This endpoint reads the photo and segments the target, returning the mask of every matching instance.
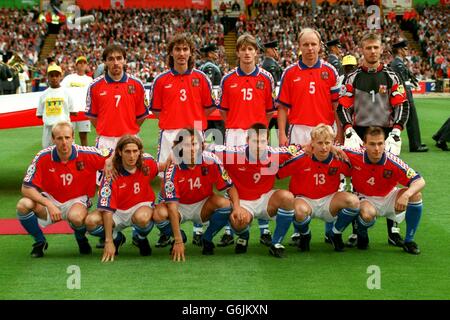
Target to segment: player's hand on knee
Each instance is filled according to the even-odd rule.
[[[246,211],[246,210],[241,207],[237,207],[233,208],[232,216],[233,220],[239,224],[241,224],[245,221]]]
[[[356,132],[352,127],[350,127],[345,130],[345,133],[344,146],[347,147],[355,149],[360,149],[363,144],[363,142]]]
[[[114,243],[111,241],[105,241],[105,244],[102,258],[102,262],[109,262],[109,261],[113,262],[114,260],[115,253],[116,249]]]
[[[172,251],[172,260],[176,262],[185,261],[185,257],[184,253],[185,247],[184,249],[184,244],[181,240],[181,242],[175,242]]]
[[[400,155],[401,147],[401,143],[402,145],[400,134],[401,134],[399,129],[395,128],[391,132],[385,142],[385,150],[397,156]]]
[[[53,222],[57,222],[61,220],[62,218],[62,214],[60,209],[53,205],[48,207],[47,206],[48,212],[52,221]]]
[[[398,198],[395,205],[395,209],[397,212],[401,212],[405,211],[408,204],[409,198],[405,191],[405,193],[400,196]]]

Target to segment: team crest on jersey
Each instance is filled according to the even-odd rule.
[[[223,180],[228,180],[230,179],[228,174],[226,170],[224,169],[223,168],[222,175]]]
[[[379,93],[382,94],[386,94],[387,92],[387,85],[380,85],[379,88]]]
[[[192,81],[192,86],[195,87],[199,87],[200,85],[200,80],[197,78],[193,78]]]
[[[111,194],[111,190],[109,186],[107,185],[105,185],[101,190],[100,194],[102,198],[108,198]]]
[[[201,167],[202,176],[207,176],[209,172],[208,167],[204,166]]]
[[[76,167],[78,171],[84,170],[85,166],[84,162],[82,161],[77,161],[76,163]]]
[[[406,93],[405,92],[404,86],[403,85],[399,85],[397,89],[398,92],[402,94]]]
[[[262,80],[258,81],[257,80],[256,87],[258,89],[264,89],[264,81],[260,81]]]
[[[411,168],[408,169],[406,174],[408,179],[410,179],[414,177],[414,175],[415,177],[417,173]]]
[[[328,170],[328,175],[333,176],[331,175],[336,175],[338,170],[338,168],[336,167],[330,167]]]
[[[135,86],[133,85],[128,85],[128,93],[130,94],[134,94],[135,92]]]
[[[291,155],[294,156],[298,154],[299,152],[298,148],[296,146],[292,145],[290,145],[289,147],[288,145],[288,150]]]
[[[324,71],[321,73],[321,79],[326,80],[330,77],[329,76],[328,72]]]
[[[149,100],[146,96],[144,99],[144,103],[145,107],[148,107],[149,105]]]
[[[383,172],[383,177],[387,179],[390,179],[392,177],[393,171],[391,170],[385,169]]]
[[[175,189],[175,187],[172,181],[167,181],[165,184],[165,193],[168,194],[172,193]]]
[[[105,148],[101,148],[103,149],[99,149],[98,153],[102,156],[105,157],[109,156],[110,152],[109,149]]]

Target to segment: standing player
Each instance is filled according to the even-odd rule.
[[[233,212],[239,212],[240,208],[238,194],[231,181],[218,158],[209,152],[203,151],[202,135],[193,129],[187,129],[179,132],[174,143],[175,162],[170,165],[165,173],[163,191],[163,196],[168,212],[162,211],[153,219],[161,224],[169,218],[172,230],[165,224],[164,232],[168,235],[173,234],[174,238],[172,253],[174,261],[184,260],[184,247],[185,237],[184,232],[180,230],[180,223],[187,221],[192,221],[202,224],[209,220],[209,225],[202,237],[203,255],[212,255],[214,247],[212,240],[214,235],[228,222],[231,211],[231,203],[233,203]],[[221,196],[214,194],[213,189],[214,185],[219,191],[228,190],[231,201]]]
[[[158,124],[160,129],[159,137],[158,154],[157,156],[158,162],[165,162],[171,151],[173,144],[175,138],[181,129],[186,128],[194,128],[203,132],[207,127],[207,117],[215,108],[215,103],[212,97],[212,88],[211,83],[207,76],[202,72],[194,68],[195,62],[194,51],[195,53],[195,45],[192,37],[186,34],[176,34],[171,40],[168,45],[168,64],[170,69],[156,77],[153,83],[150,95],[150,109],[159,120]],[[203,231],[202,226],[198,225],[194,227],[194,235],[193,240],[194,244],[201,245],[200,239]],[[169,239],[165,239],[163,235],[156,245],[163,246],[168,244]]]
[[[335,109],[337,105],[339,89],[339,80],[337,71],[331,64],[319,58],[321,47],[321,37],[317,30],[306,28],[301,31],[298,38],[301,54],[300,60],[286,69],[283,74],[277,99],[279,108],[278,113],[279,141],[280,145],[291,144],[299,144],[304,145],[309,142],[311,130],[317,125],[321,123],[332,126],[336,125],[337,141],[341,141],[342,131]],[[299,239],[300,231],[294,226],[295,232],[291,239],[295,242]],[[286,137],[286,122],[287,118],[289,123],[289,135]],[[326,232],[327,233],[332,225],[327,225]]]
[[[246,253],[249,239],[249,225],[254,218],[267,220],[276,218],[276,225],[270,246],[269,253],[276,257],[283,257],[284,247],[281,243],[291,224],[294,214],[294,197],[290,191],[273,189],[275,181],[275,176],[281,163],[285,162],[293,156],[299,154],[296,146],[273,148],[268,146],[268,131],[266,125],[258,123],[251,126],[248,132],[246,145],[238,147],[210,146],[211,150],[223,160],[224,166],[233,180],[238,191],[240,200],[240,205],[244,210],[243,215],[232,214],[230,219],[231,225],[238,236],[235,249],[235,253]]]
[[[367,249],[369,242],[367,229],[374,224],[377,216],[385,216],[393,220],[398,219],[399,214],[406,210],[406,236],[402,246],[407,253],[414,254],[420,254],[419,246],[413,241],[422,213],[422,198],[421,191],[425,185],[424,179],[410,167],[398,158],[385,150],[385,136],[384,129],[380,127],[369,127],[364,134],[364,146],[367,150],[358,150],[350,149],[346,151],[352,166],[352,179],[354,188],[360,198],[360,215],[357,220],[357,245],[359,249]],[[407,187],[397,188],[398,183]]]
[[[409,106],[402,83],[395,72],[390,69],[381,62],[381,54],[383,50],[380,36],[375,33],[368,33],[363,36],[360,44],[363,55],[362,64],[353,72],[347,76],[343,83],[337,111],[345,132],[345,145],[354,148],[358,148],[363,144],[361,138],[368,126],[377,126],[382,127],[387,137],[385,145],[387,150],[396,155],[400,155],[401,145],[401,133],[408,118]],[[403,241],[396,223],[388,218],[387,222],[388,234],[388,242],[393,245],[402,247]],[[355,237],[351,236],[349,240],[350,245],[354,244]]]
[[[85,110],[86,104],[86,99],[82,98],[86,96],[86,92],[85,90],[93,80],[90,76],[86,75],[86,71],[88,66],[86,57],[80,56],[76,59],[75,64],[76,72],[72,74],[66,76],[61,83],[62,88],[83,88],[78,91],[73,92],[73,95],[69,90],[69,94],[71,94],[74,105],[75,110]],[[80,141],[81,145],[86,146],[88,145],[88,141],[87,136],[90,131],[90,123],[89,119],[84,121],[79,121],[73,123],[75,129],[77,129],[79,133]]]
[[[69,122],[59,122],[52,128],[52,136],[55,146],[44,149],[38,153],[28,168],[27,173],[23,181],[22,190],[23,197],[17,204],[17,213],[20,223],[35,240],[31,254],[34,257],[43,257],[44,253],[48,246],[47,241],[40,228],[62,220],[67,220],[74,231],[81,255],[91,253],[91,248],[85,235],[86,229],[84,222],[88,212],[89,200],[95,190],[95,179],[96,171],[103,168],[109,152],[102,152],[96,148],[79,146],[74,144],[74,130]]]
[[[86,106],[86,115],[97,130],[97,137],[96,146],[100,148],[110,148],[114,149],[118,140],[125,134],[138,135],[141,126],[148,114],[147,105],[145,97],[145,90],[141,81],[124,72],[124,67],[126,63],[126,50],[121,46],[116,44],[107,46],[103,52],[103,60],[107,69],[106,73],[98,78],[89,85]]]
[[[239,60],[238,67],[229,73],[222,79],[221,88],[221,98],[218,106],[224,119],[226,131],[225,142],[226,146],[241,146],[247,144],[247,130],[255,123],[262,123],[267,126],[275,111],[273,98],[274,90],[274,82],[270,73],[256,65],[256,60],[258,56],[258,46],[256,40],[252,35],[244,34],[239,37],[236,44],[236,54]],[[260,242],[270,247],[271,239],[269,228],[269,220],[259,220],[260,232]],[[233,238],[229,227],[223,237],[220,245],[223,246],[233,243]]]
[[[43,148],[46,148],[52,144],[52,129],[53,125],[64,120],[70,122],[70,115],[76,115],[72,98],[69,94],[60,84],[62,77],[62,71],[61,67],[55,64],[50,64],[47,71],[49,86],[43,93],[40,99],[36,114],[38,118],[42,119],[43,123],[43,127],[42,144]]]
[[[340,175],[349,176],[351,172],[349,163],[335,159],[331,151],[335,137],[333,130],[329,125],[320,124],[311,131],[311,137],[312,157],[302,154],[289,160],[282,165],[276,177],[282,179],[292,175],[288,189],[296,196],[294,205],[295,209],[294,225],[301,231],[298,246],[301,251],[310,251],[311,232],[309,226],[311,218],[319,218],[334,225],[333,229],[329,231],[328,236],[337,251],[342,251],[344,247],[342,239],[342,232],[359,214],[359,199],[354,195],[347,192],[338,192],[340,181]]]
[[[154,210],[155,195],[151,187],[151,181],[157,176],[159,167],[155,160],[150,155],[143,152],[143,145],[139,138],[129,135],[125,135],[118,141],[113,158],[113,166],[119,175],[116,179],[104,178],[100,187],[97,210],[89,215],[86,220],[86,225],[90,234],[104,238],[105,243],[102,262],[114,261],[114,256],[118,254],[119,247],[127,240],[121,231],[127,227],[133,226],[135,233],[133,237],[133,243],[139,248],[141,256],[150,256],[152,251],[147,236],[153,227],[152,217]]]
[[[337,104],[339,90],[337,70],[330,64],[319,57],[321,38],[319,33],[315,30],[308,28],[304,28],[299,35],[299,44],[302,55],[300,60],[296,64],[292,65],[285,70],[281,79],[280,91],[276,100],[279,105],[278,115],[279,137],[279,141],[280,145],[293,144],[299,144],[303,145],[309,142],[311,130],[317,125],[321,123],[333,126],[336,122],[339,137],[340,128],[338,119],[335,113],[335,108]],[[290,125],[288,138],[285,132],[286,122],[288,118]]]

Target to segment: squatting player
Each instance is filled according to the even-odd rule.
[[[360,215],[357,220],[357,245],[359,249],[367,249],[369,241],[367,229],[374,224],[377,216],[384,216],[393,220],[397,219],[399,215],[406,210],[405,218],[406,222],[406,234],[403,245],[403,249],[410,254],[420,254],[419,246],[413,241],[422,213],[422,198],[421,191],[425,185],[425,180],[416,172],[400,159],[389,152],[385,152],[385,134],[382,127],[369,127],[364,134],[364,144],[365,150],[345,149],[352,166],[351,176],[354,189],[360,197]],[[397,188],[398,183],[404,186],[404,188]]]
[[[284,247],[281,243],[292,222],[294,214],[294,197],[290,191],[273,189],[279,165],[300,152],[296,146],[282,147],[275,148],[268,146],[268,130],[266,125],[258,123],[251,126],[248,132],[246,145],[239,147],[230,147],[215,145],[210,145],[208,149],[215,153],[221,160],[239,192],[240,205],[243,209],[243,215],[232,214],[230,219],[231,225],[238,237],[235,249],[235,253],[243,253],[247,252],[249,237],[249,225],[254,218],[271,219],[276,219],[276,225],[269,251],[270,254],[276,257],[283,257]]]
[[[113,158],[113,165],[119,176],[114,179],[103,177],[96,210],[87,216],[86,223],[89,233],[105,239],[105,244],[102,258],[103,262],[113,261],[118,252],[119,247],[127,240],[121,231],[130,226],[134,226],[133,243],[139,248],[141,256],[148,256],[152,253],[147,237],[153,227],[152,217],[154,210],[155,196],[151,186],[151,182],[163,168],[157,164],[151,155],[143,152],[143,144],[139,138],[131,135],[125,135],[118,141]]]
[[[328,232],[328,237],[331,241],[336,251],[342,251],[344,247],[342,239],[342,232],[359,214],[359,200],[357,196],[348,192],[338,192],[340,181],[340,175],[350,176],[351,171],[349,163],[336,159],[331,151],[335,138],[335,134],[331,126],[320,124],[311,131],[311,137],[312,157],[303,153],[282,164],[277,175],[280,179],[291,176],[289,190],[295,195],[295,211],[294,224],[300,232],[298,246],[301,251],[310,251],[311,232],[309,226],[311,218],[318,218],[330,223],[334,223],[333,229]]]
[[[85,219],[88,213],[89,197],[94,196],[96,185],[96,174],[97,170],[103,169],[110,152],[104,151],[91,147],[85,147],[74,144],[74,130],[70,122],[60,122],[55,124],[52,130],[52,137],[55,145],[42,150],[36,156],[28,168],[22,187],[22,197],[17,204],[17,214],[20,222],[27,232],[34,238],[35,242],[31,253],[32,257],[43,257],[44,253],[48,246],[47,241],[40,228],[62,220],[67,220],[74,231],[79,248],[80,254],[88,254],[92,252],[86,235]]]
[[[200,223],[209,221],[209,225],[202,237],[203,255],[213,255],[214,245],[212,241],[214,235],[227,224],[232,209],[231,204],[233,204],[233,212],[240,212],[238,193],[219,160],[214,154],[203,150],[202,136],[193,129],[187,129],[179,132],[174,142],[174,162],[165,170],[163,190],[162,194],[168,212],[160,211],[153,220],[164,227],[160,229],[168,235],[173,234],[174,240],[171,253],[174,261],[184,260],[184,244],[186,237],[180,228],[180,224],[189,221]],[[227,190],[230,200],[216,194],[213,190],[214,186],[220,191]],[[166,219],[170,219],[171,231],[168,223]]]

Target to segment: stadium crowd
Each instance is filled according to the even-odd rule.
[[[55,61],[68,74],[74,72],[74,58],[83,54],[87,57],[91,68],[88,73],[92,74],[96,66],[101,63],[101,52],[106,45],[114,41],[122,43],[127,48],[127,71],[146,82],[152,82],[156,75],[166,68],[167,48],[168,39],[176,32],[185,31],[193,34],[197,49],[206,45],[217,44],[219,57],[217,63],[224,74],[232,67],[227,61],[225,53],[224,40],[225,31],[221,12],[195,9],[155,9],[151,10],[127,9],[102,11],[85,11],[83,15],[94,15],[94,23],[82,25],[80,29],[71,28],[66,25],[62,26],[57,37],[55,49],[49,55],[50,61]],[[243,13],[236,23],[236,31],[238,36],[245,32],[253,34],[261,44],[278,39],[280,58],[279,64],[284,68],[296,61],[299,53],[297,35],[302,27],[314,27],[321,33],[323,42],[338,38],[342,46],[343,54],[354,54],[358,60],[361,56],[357,41],[367,28],[367,14],[364,6],[342,1],[337,5],[331,5],[325,1],[314,10],[305,2],[280,2],[274,5],[269,1],[257,1],[253,5],[255,15],[250,18]],[[411,29],[421,47],[422,51],[411,49],[407,58],[408,66],[418,80],[441,79],[450,77],[448,42],[449,32],[446,17],[449,13],[448,7],[426,7],[413,15],[409,13],[400,18],[388,14],[383,19],[380,33],[387,48],[382,57],[384,62],[389,63],[393,58],[389,46],[404,37],[400,26],[405,23],[410,23],[415,26]],[[25,12],[17,10],[1,9],[0,14],[0,55],[7,57],[13,52],[19,52],[27,65],[33,66],[34,70],[27,71],[35,89],[42,83],[46,83],[46,71],[49,59],[38,61],[39,51],[48,28],[44,22],[39,23],[37,10]]]

